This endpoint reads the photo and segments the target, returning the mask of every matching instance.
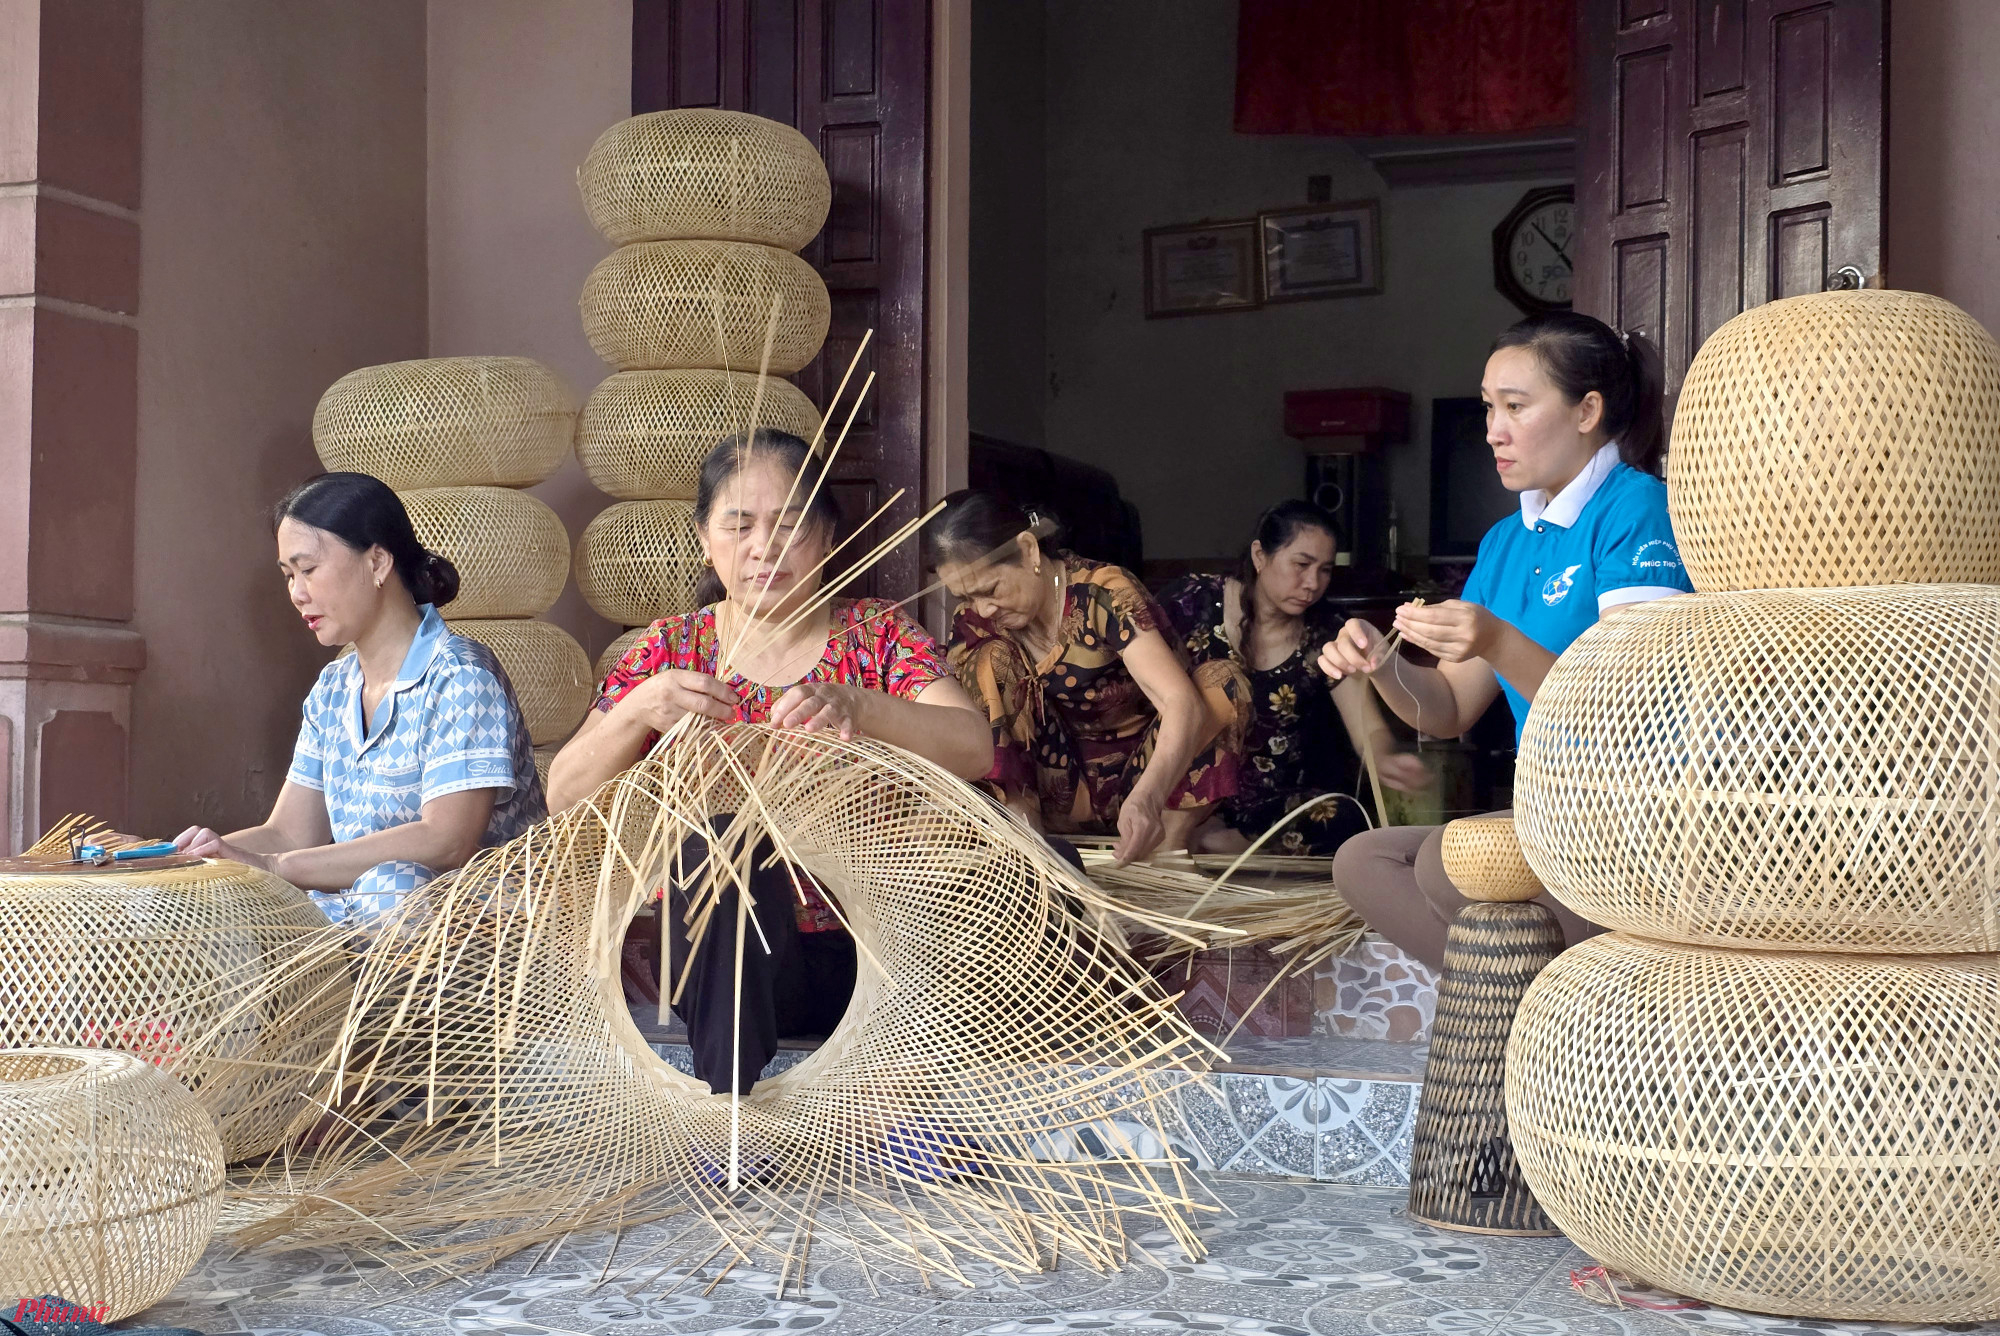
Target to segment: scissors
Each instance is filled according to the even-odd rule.
[[[170,840],[127,847],[112,851],[101,846],[82,842],[80,837],[74,837],[71,844],[72,857],[57,865],[70,865],[85,864],[99,867],[119,862],[166,856],[178,852],[177,845]]]

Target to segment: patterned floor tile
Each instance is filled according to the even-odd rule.
[[[991,1263],[960,1263],[957,1277],[861,1266],[819,1248],[806,1287],[778,1296],[774,1274],[750,1269],[604,1278],[609,1236],[575,1240],[550,1259],[521,1257],[470,1280],[413,1290],[373,1258],[306,1249],[267,1258],[233,1256],[220,1244],[166,1302],[134,1320],[250,1336],[738,1336],[795,1332],[831,1336],[1027,1336],[1034,1333],[1237,1334],[1241,1336],[1600,1336],[1945,1336],[1942,1326],[1806,1322],[1706,1308],[1642,1289],[1626,1288],[1624,1309],[1593,1302],[1573,1291],[1568,1278],[1589,1261],[1564,1239],[1496,1238],[1437,1230],[1406,1219],[1402,1188],[1364,1188],[1269,1177],[1214,1175],[1203,1179],[1222,1209],[1201,1227],[1207,1255],[1187,1260],[1165,1228],[1134,1220],[1130,1264],[1104,1275],[1067,1262],[1047,1274],[1015,1275]],[[1264,1126],[1294,1130],[1267,1088],[1234,1091],[1237,1107]],[[663,1223],[632,1231],[618,1247],[623,1258],[638,1257],[672,1237]],[[1370,1091],[1343,1126],[1368,1138]],[[1948,1328],[2000,1334],[2000,1322]]]

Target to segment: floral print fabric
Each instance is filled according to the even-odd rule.
[[[1231,661],[1247,671],[1252,712],[1244,748],[1245,762],[1236,794],[1221,805],[1218,815],[1225,824],[1253,840],[1303,804],[1328,793],[1357,794],[1362,768],[1331,697],[1332,683],[1318,668],[1318,650],[1339,628],[1315,610],[1308,612],[1299,647],[1285,661],[1268,670],[1251,671],[1229,642],[1224,629],[1224,576],[1189,576],[1163,589],[1159,602],[1192,663]],[[1330,856],[1348,836],[1367,828],[1367,820],[1355,803],[1337,800],[1320,806],[1291,824],[1264,849],[1274,853]]]

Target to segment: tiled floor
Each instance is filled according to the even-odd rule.
[[[748,1336],[752,1333],[815,1332],[828,1336],[956,1336],[1083,1332],[1153,1336],[1195,1332],[1255,1336],[1399,1336],[1404,1333],[1448,1333],[1452,1336],[1673,1336],[1693,1331],[1788,1336],[1835,1332],[1941,1336],[1946,1327],[1799,1322],[1698,1307],[1658,1312],[1675,1301],[1646,1291],[1627,1295],[1641,1305],[1617,1309],[1573,1293],[1569,1274],[1589,1262],[1562,1239],[1507,1239],[1442,1232],[1407,1222],[1400,1190],[1222,1176],[1209,1180],[1226,1211],[1203,1228],[1210,1256],[1189,1264],[1163,1232],[1143,1236],[1129,1266],[1108,1276],[1066,1266],[1050,1274],[1016,1278],[990,1267],[965,1267],[967,1282],[860,1269],[834,1258],[818,1264],[806,1289],[775,1297],[773,1275],[737,1269],[722,1279],[671,1273],[631,1293],[634,1279],[600,1285],[609,1240],[577,1240],[536,1268],[521,1258],[485,1276],[424,1290],[408,1288],[375,1259],[314,1252],[233,1261],[218,1247],[170,1299],[135,1321],[261,1336],[549,1336],[608,1333],[636,1336]],[[619,1251],[630,1259],[667,1235],[652,1229],[629,1235]],[[1999,1322],[1949,1331],[2000,1331]]]

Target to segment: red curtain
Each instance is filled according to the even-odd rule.
[[[1240,0],[1235,129],[1249,134],[1398,135],[1510,132],[1571,125],[1574,112],[1574,0]]]

